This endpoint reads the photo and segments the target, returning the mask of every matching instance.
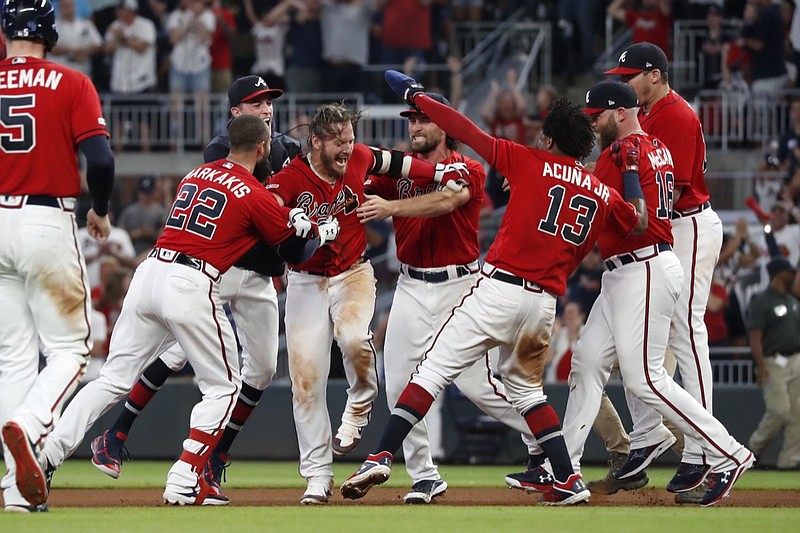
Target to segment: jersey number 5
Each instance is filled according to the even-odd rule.
[[[560,233],[564,240],[577,246],[581,245],[585,240],[589,232],[598,207],[597,203],[594,199],[580,195],[575,195],[569,201],[568,205],[571,210],[577,212],[574,225],[564,223]],[[539,221],[538,230],[556,236],[559,232],[557,221],[563,205],[566,192],[565,186],[557,185],[548,190],[548,195],[551,199],[546,218]]]
[[[226,194],[214,189],[204,189],[198,193],[198,185],[191,183],[185,183],[179,190],[165,225],[169,227],[190,232],[209,239],[213,237],[217,226],[213,221],[221,217],[227,201]]]
[[[33,115],[19,111],[25,109],[31,109],[35,107],[35,95],[30,94],[15,96],[0,96],[0,124],[5,128],[12,130],[12,133],[0,134],[0,147],[7,153],[29,153],[36,144],[36,137],[35,120]]]

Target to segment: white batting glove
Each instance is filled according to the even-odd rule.
[[[455,191],[460,191],[464,185],[468,183],[469,174],[468,169],[466,164],[462,162],[457,162],[445,165],[441,163],[436,164],[433,180],[437,183]]]
[[[303,209],[301,208],[294,208],[289,211],[289,225],[295,229],[295,236],[303,238],[308,238],[312,232],[313,225]]]
[[[320,246],[326,245],[336,239],[340,231],[340,227],[338,219],[335,217],[331,216],[319,222],[317,226],[320,242]]]

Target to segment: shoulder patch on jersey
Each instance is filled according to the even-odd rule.
[[[265,186],[266,189],[274,189],[279,188],[279,184],[274,183],[270,183]]]

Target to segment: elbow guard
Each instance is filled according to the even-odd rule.
[[[393,150],[389,151],[375,148],[371,148],[375,162],[369,174],[386,175],[394,179],[398,179],[402,177],[407,177],[410,167],[411,161],[411,157],[405,155],[401,150]]]

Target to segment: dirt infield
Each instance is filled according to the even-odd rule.
[[[47,502],[52,507],[147,507],[162,505],[161,491],[156,489],[54,489]],[[538,494],[527,494],[521,491],[497,488],[452,488],[443,496],[436,500],[436,505],[457,506],[489,505],[494,506],[512,506],[535,505],[538,499]],[[791,508],[800,507],[800,491],[780,490],[734,490],[730,497],[718,505],[729,507]],[[301,489],[229,489],[224,492],[231,498],[230,506],[290,506],[299,505],[298,501],[302,493]],[[657,507],[676,506],[673,495],[662,489],[648,488],[636,491],[619,493],[611,496],[593,495],[589,504],[595,506],[653,506]],[[374,488],[364,500],[352,501],[344,500],[337,491],[334,495],[329,505],[344,506],[362,505],[373,506],[401,505],[406,489]]]

